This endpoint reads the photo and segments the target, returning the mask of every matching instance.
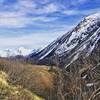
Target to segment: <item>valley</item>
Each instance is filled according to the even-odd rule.
[[[23,47],[20,48],[16,50],[7,49],[3,50],[0,50],[0,100],[100,100],[100,12],[93,14],[83,18],[74,28],[69,31],[66,31],[66,33],[49,44],[42,49],[27,49]],[[21,42],[25,43],[24,42],[26,41],[31,41],[25,44],[28,44],[26,45],[34,43],[30,40],[23,36],[22,40],[26,40]],[[32,34],[31,40],[34,36]],[[42,41],[36,43],[38,43],[38,44]],[[42,40],[45,41],[45,39]],[[35,37],[34,40],[35,42]]]

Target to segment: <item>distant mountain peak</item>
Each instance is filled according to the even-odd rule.
[[[25,56],[31,53],[32,51],[32,49],[27,49],[23,47],[21,47],[17,50],[20,54],[21,55]]]
[[[8,57],[20,55],[23,56],[30,55],[28,54],[32,53],[33,50],[32,49],[28,49],[23,47],[21,47],[17,49],[8,49],[0,50],[0,57]]]

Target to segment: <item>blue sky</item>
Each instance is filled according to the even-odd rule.
[[[17,48],[21,46],[23,46],[29,48],[39,48],[43,47],[47,45],[58,37],[62,35],[68,31],[80,22],[84,17],[97,12],[100,11],[100,0],[0,0],[0,49],[11,48]]]

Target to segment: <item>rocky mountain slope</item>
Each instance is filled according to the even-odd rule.
[[[88,16],[81,21],[77,26],[70,31],[65,34],[61,37],[54,41],[49,45],[45,48],[39,52],[34,54],[34,53],[30,55],[29,56],[30,59],[34,59],[40,63],[45,64],[50,62],[54,62],[55,57],[56,58],[59,58],[59,61],[60,65],[66,68],[69,66],[75,61],[81,57],[87,57],[91,55],[92,53],[96,48],[96,46],[99,50],[100,46],[100,12],[97,13],[89,16]]]

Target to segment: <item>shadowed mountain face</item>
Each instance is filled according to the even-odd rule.
[[[99,58],[100,50],[100,13],[96,13],[96,14],[91,15],[85,18],[73,29],[65,34],[61,37],[54,41],[49,45],[45,48],[39,52],[34,54],[29,55],[29,59],[33,60],[33,59],[37,61],[39,63],[44,64],[55,63],[55,59],[59,60],[60,67],[68,68],[68,66],[69,66],[79,59],[82,59],[82,61],[88,59],[91,61],[92,57],[94,59]],[[95,59],[94,61],[93,59],[93,63],[96,63]]]

